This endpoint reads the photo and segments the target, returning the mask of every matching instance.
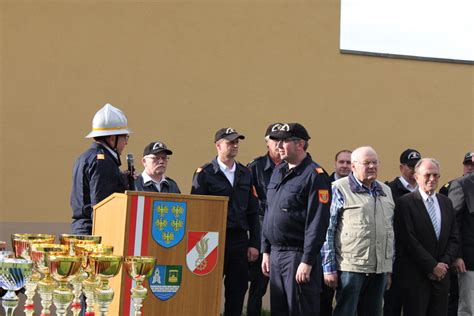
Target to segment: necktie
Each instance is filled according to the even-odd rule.
[[[436,235],[437,239],[439,239],[440,231],[440,224],[436,216],[436,211],[433,198],[429,197],[427,200],[428,208],[428,213],[432,222]]]

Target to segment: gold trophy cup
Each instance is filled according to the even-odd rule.
[[[57,244],[33,244],[31,247],[30,253],[34,266],[35,270],[39,272],[43,276],[38,282],[38,291],[41,299],[41,303],[42,307],[41,315],[50,315],[50,307],[52,303],[53,297],[53,292],[56,286],[57,286],[57,282],[51,277],[48,265],[49,256],[54,255],[63,255],[67,254],[67,247],[63,245]]]
[[[53,295],[53,302],[56,307],[57,316],[66,316],[68,306],[70,305],[73,300],[74,296],[67,283],[74,278],[79,271],[81,266],[81,258],[76,256],[60,255],[49,256],[49,267],[52,277],[59,282],[59,287],[54,290]]]
[[[91,268],[91,272],[98,278],[100,283],[99,287],[95,289],[96,300],[99,306],[99,315],[104,316],[107,314],[109,306],[113,299],[114,295],[114,291],[109,285],[109,279],[115,276],[119,273],[123,259],[123,256],[113,255],[93,254],[89,256]]]
[[[32,245],[39,243],[54,243],[55,236],[51,234],[12,234],[11,238],[12,240],[12,247],[15,253],[15,256],[19,258],[31,259],[30,253]],[[33,315],[34,311],[34,303],[33,299],[36,292],[37,285],[41,275],[34,270],[31,276],[25,284],[25,290],[26,300],[24,306],[24,311],[26,315]]]
[[[126,269],[129,276],[136,282],[136,286],[131,289],[131,297],[134,303],[135,316],[142,315],[141,310],[143,302],[147,295],[147,289],[143,285],[143,281],[151,275],[155,266],[156,262],[156,258],[147,256],[129,256],[124,258],[124,265]]]
[[[102,238],[101,236],[93,235],[83,235],[65,234],[61,234],[60,237],[60,243],[68,246],[69,248],[69,253],[71,256],[75,255],[75,251],[76,245],[91,244],[100,244]]]

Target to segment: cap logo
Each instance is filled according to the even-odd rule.
[[[282,126],[283,125],[276,123],[278,124],[273,125],[271,129],[271,132],[275,132],[280,130]]]
[[[421,158],[419,153],[417,152],[411,152],[410,154],[409,152],[408,159],[410,160],[415,159],[419,159]]]
[[[152,150],[160,149],[164,148],[163,144],[160,142],[156,142],[153,146]]]
[[[278,129],[281,131],[289,132],[290,130],[290,128],[288,124],[284,124]]]
[[[235,130],[234,129],[229,127],[228,129],[227,127],[225,134],[230,134],[235,133]]]

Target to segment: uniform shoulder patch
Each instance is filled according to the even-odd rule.
[[[315,168],[315,169],[318,174],[321,174],[325,173],[323,169],[319,167]]]
[[[200,173],[203,169],[200,167],[196,169],[195,173]]]
[[[103,154],[97,154],[96,159],[99,160],[104,160],[105,159],[105,155]]]
[[[449,188],[450,184],[450,182],[446,183],[444,186],[445,188]]]
[[[329,190],[323,189],[325,190],[320,190],[322,189],[318,190],[319,200],[320,203],[327,204],[329,201]]]

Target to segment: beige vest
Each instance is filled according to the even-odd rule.
[[[373,197],[367,193],[355,193],[351,191],[349,184],[349,177],[344,178],[336,181],[332,184],[342,193],[345,202],[343,207],[340,211],[335,234],[335,244],[337,265],[337,269],[341,271],[345,271],[365,273],[383,273],[392,271],[392,263],[394,252],[394,237],[393,226],[394,204],[392,197],[390,188],[386,185],[378,181],[377,182],[382,188],[386,196],[381,196]]]

